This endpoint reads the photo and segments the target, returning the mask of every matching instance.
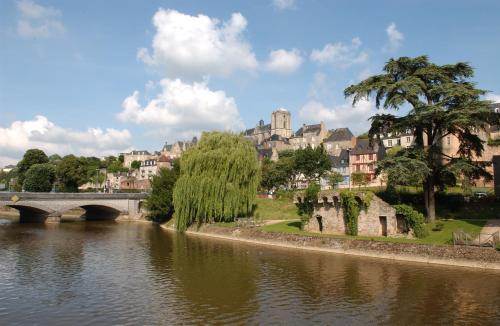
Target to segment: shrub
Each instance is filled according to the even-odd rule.
[[[304,198],[302,202],[297,204],[298,209],[298,213],[301,217],[301,229],[303,229],[304,225],[309,221],[312,216],[314,212],[314,205],[317,201],[318,194],[320,190],[320,186],[315,182],[311,182],[304,192]]]
[[[407,226],[411,228],[417,238],[423,238],[427,236],[428,232],[425,226],[425,219],[424,215],[417,211],[412,208],[411,206],[403,204],[392,206],[395,208],[398,215],[402,216]]]
[[[496,246],[496,250],[499,251],[500,251],[500,243],[497,243]]]
[[[51,192],[53,184],[55,180],[55,169],[52,165],[48,163],[42,164],[36,164],[32,165],[26,173],[23,185],[24,189],[29,192]]]
[[[344,216],[346,220],[346,234],[356,236],[358,233],[358,218],[360,211],[360,206],[356,200],[353,192],[349,191],[345,191],[340,193],[341,200],[341,204],[343,209]]]
[[[444,226],[444,223],[440,222],[437,222],[432,229],[432,231],[439,231],[443,230]]]

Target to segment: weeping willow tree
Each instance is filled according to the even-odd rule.
[[[174,201],[176,224],[177,230],[182,232],[190,225],[196,222],[200,224],[210,222],[227,222],[232,221],[239,216],[248,216],[252,210],[259,181],[259,166],[255,149],[251,142],[240,136],[231,133],[211,132],[203,134],[199,143],[185,152],[181,159],[181,173],[174,190]]]

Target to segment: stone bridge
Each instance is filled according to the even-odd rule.
[[[83,208],[85,211],[84,218],[88,220],[102,220],[111,219],[138,220],[143,219],[143,202],[147,198],[147,194],[127,194],[123,193],[117,194],[91,193],[54,193],[0,192],[0,207],[5,206],[13,208],[18,210],[20,214],[20,222],[60,222],[61,217],[66,211],[77,208]]]

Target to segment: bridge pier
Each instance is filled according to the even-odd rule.
[[[59,212],[54,212],[50,214],[46,217],[45,223],[60,223],[62,214]]]

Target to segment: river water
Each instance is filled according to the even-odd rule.
[[[500,325],[500,273],[457,268],[440,267],[276,248],[173,234],[156,226],[145,223],[79,222],[56,225],[18,224],[0,220],[0,325],[30,324],[51,325],[96,325],[101,324],[140,325],[171,324],[236,324],[295,325],[318,324],[360,325],[373,324],[422,325],[463,324]]]

